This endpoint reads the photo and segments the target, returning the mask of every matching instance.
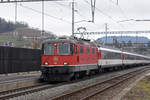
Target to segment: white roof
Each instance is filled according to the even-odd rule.
[[[121,53],[131,55],[142,57],[150,59],[150,57],[138,54],[134,53],[126,52],[119,50],[112,49],[100,47],[99,46],[98,50],[102,50],[116,53]]]
[[[122,51],[113,49],[106,48],[100,47],[99,46],[98,50],[102,50],[107,51],[118,53],[122,53]]]

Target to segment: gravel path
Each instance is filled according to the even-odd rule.
[[[41,72],[37,71],[33,72],[28,72],[30,73],[26,72],[24,72],[17,74],[19,73],[14,73],[6,75],[2,74],[2,76],[0,73],[0,84],[12,82],[21,80],[26,79],[37,77],[40,77]]]

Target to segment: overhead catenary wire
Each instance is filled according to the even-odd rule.
[[[96,10],[105,16],[106,16],[117,24],[121,27],[124,28],[124,26],[119,23],[112,17],[101,10],[99,8],[95,7]],[[91,5],[87,0],[83,0],[89,5]]]
[[[83,19],[85,19],[85,17],[78,11],[82,10],[77,7],[77,3],[75,1],[75,7],[76,5],[75,9],[75,13],[76,13]],[[59,2],[54,2],[54,3],[66,8],[70,10],[71,8],[71,6],[68,6]]]
[[[75,13],[77,13],[81,17],[81,19],[83,19],[83,20],[81,20],[80,22],[86,22],[89,23],[88,21],[90,21],[90,20],[85,20],[86,19],[85,16],[84,16],[80,13],[81,12],[81,9],[79,9],[79,7],[77,7],[77,3],[75,3],[75,5],[76,7],[75,7]],[[54,2],[56,4],[66,8],[70,10],[71,9],[71,6],[66,5],[59,2]],[[99,25],[95,23],[90,23],[97,27],[97,28],[100,28],[98,27]],[[94,8],[96,4],[94,4]],[[96,3],[95,1],[94,3]],[[77,26],[79,26],[78,24]],[[94,9],[95,9],[95,8]],[[83,20],[84,20],[84,21]]]
[[[95,7],[96,10],[102,14],[106,16],[110,19],[116,22],[112,17],[105,13],[101,10],[99,8]],[[83,0],[89,5],[91,5],[87,0]]]
[[[128,19],[128,18],[123,10],[120,6],[119,4],[118,6],[118,0],[116,4],[114,1],[110,0],[108,0],[119,8],[121,13],[123,14],[124,18]]]
[[[96,10],[102,14],[106,16],[117,24],[121,27],[124,28],[124,26],[116,21],[116,20],[107,14],[103,12],[103,11],[96,7],[95,8]],[[84,0],[86,3],[90,5],[90,3],[86,0]],[[107,38],[106,41],[107,43]],[[106,31],[106,33],[107,33],[107,32]],[[107,37],[107,36],[106,35],[106,37]]]
[[[59,2],[53,2],[56,4],[64,7],[70,9],[70,6],[68,6]]]
[[[75,8],[77,9],[76,12],[79,16],[83,18],[84,19],[80,22],[84,22],[89,23],[90,21],[90,23],[98,28],[100,28],[98,24],[94,23],[90,20],[85,20],[87,16],[85,17],[86,16],[82,16],[84,15],[80,13],[81,11],[82,10],[78,7]],[[95,0],[94,8],[93,9],[95,10],[96,2]],[[76,3],[76,5],[77,5],[77,4]],[[94,12],[95,12],[96,11],[94,11]]]
[[[85,16],[84,16],[79,12],[82,10],[77,7],[77,3],[75,2],[74,1],[74,6],[75,6],[74,10],[75,14],[78,14],[81,18],[81,20],[74,23],[84,22],[88,22],[88,24],[90,20],[84,20],[86,19]],[[54,3],[66,8],[70,10],[71,8],[71,6],[68,6],[64,4],[58,2],[54,2]],[[93,24],[97,27],[98,27],[94,22]],[[81,27],[77,24],[75,26]],[[82,19],[83,19],[83,20],[82,21]]]
[[[123,17],[127,19],[128,20],[129,19],[126,15],[125,13],[121,7],[118,3],[120,1],[117,0],[117,3],[113,2],[115,1],[110,0],[109,1],[119,8],[121,13],[122,13]],[[122,35],[121,33],[121,37],[122,39]],[[120,23],[120,25],[121,25],[121,24]],[[122,44],[121,45],[122,47]]]
[[[69,24],[70,24],[72,23],[62,18],[57,17],[44,12],[44,15],[52,18],[58,20],[65,22]],[[23,4],[19,4],[19,6],[20,6],[27,9],[37,13],[42,14],[42,12],[38,10],[32,8],[24,5]]]
[[[102,14],[106,16],[110,19],[112,20],[118,24],[122,27],[125,27],[121,25],[121,24],[116,22],[116,20],[112,17],[103,11],[96,7],[95,9],[98,11]],[[48,14],[44,12],[44,14],[42,15],[48,16],[55,19],[65,22],[70,24],[72,23],[68,21],[63,19],[63,18],[56,17],[52,15]],[[33,11],[41,14],[42,12],[29,7],[25,6],[21,4],[20,6],[25,7],[23,8],[29,9]],[[80,11],[75,12],[79,14],[77,15],[81,15],[79,16],[82,17],[82,14],[80,14]],[[66,6],[68,8],[66,5],[60,3],[56,3],[62,5],[62,6]],[[97,25],[95,24],[94,24],[95,26]],[[88,3],[89,5],[89,2]],[[90,5],[91,5],[91,4],[90,3]]]

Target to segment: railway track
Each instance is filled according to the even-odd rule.
[[[52,85],[44,83],[42,83],[40,84],[27,87],[19,88],[5,91],[1,91],[0,94],[0,100],[10,99],[11,98],[23,95],[35,92],[43,90],[49,88],[54,87]]]
[[[147,68],[141,70],[141,69],[131,72],[128,73],[120,76],[115,77],[111,79],[103,81],[104,82],[96,83],[95,84],[85,87],[84,87],[80,89],[73,91],[60,95],[59,95],[51,99],[54,100],[88,100],[95,96],[104,92],[126,81],[127,81],[132,78],[150,69],[149,67],[145,67]]]
[[[107,80],[100,83],[97,83],[93,85],[87,87],[81,88],[83,89],[78,90],[68,93],[61,95],[58,96],[53,98],[52,100],[86,100],[92,96],[93,96],[97,93],[104,92],[102,91],[106,90],[114,85],[114,84],[112,85],[111,83],[119,84],[120,82],[124,81],[129,78],[132,78],[133,76],[133,75],[137,75],[137,73],[141,73],[141,71],[143,72],[147,69],[143,70],[140,70],[142,69],[136,71],[123,75],[124,76],[120,76],[110,79],[112,80]],[[94,76],[89,78],[89,77],[86,78],[73,81],[60,83],[56,84],[42,83],[37,85],[26,87],[15,89],[10,90],[6,91],[1,91],[0,94],[0,100],[10,99],[11,98],[20,96],[36,92],[52,88],[68,84],[70,84],[82,81],[96,77],[100,76],[98,75]],[[132,76],[130,77],[126,77],[129,76],[130,73]],[[122,77],[125,80],[121,80]],[[100,90],[98,91],[94,91],[96,90]],[[120,80],[119,82],[117,81]],[[109,85],[106,85],[107,84]],[[94,88],[95,86],[95,89]],[[101,88],[102,87],[104,88]],[[102,89],[99,89],[100,88]]]
[[[75,81],[66,82],[55,84],[46,83],[42,84],[44,83],[33,85],[34,86],[29,86],[21,88],[18,88],[10,90],[4,91],[0,91],[0,100],[10,99],[11,98],[21,96],[27,94],[36,92],[52,88],[59,86],[66,85],[66,84],[70,84],[86,80],[96,77],[100,76],[98,75],[97,75],[90,77],[86,77],[82,79],[74,80]]]
[[[83,81],[89,79],[89,77],[87,78],[81,79],[68,82],[64,82],[55,84],[51,84],[46,82],[47,83],[43,83],[31,86],[20,88],[9,90],[5,91],[1,91],[0,94],[0,100],[4,100],[20,96],[36,92],[52,88],[68,84],[77,83],[75,82]],[[97,76],[92,76],[95,77]]]

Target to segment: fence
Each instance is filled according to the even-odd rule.
[[[34,49],[18,48],[8,47],[4,47],[0,46],[0,74],[13,73],[21,72],[36,71],[40,70],[41,59],[40,54],[41,56],[41,50]]]

